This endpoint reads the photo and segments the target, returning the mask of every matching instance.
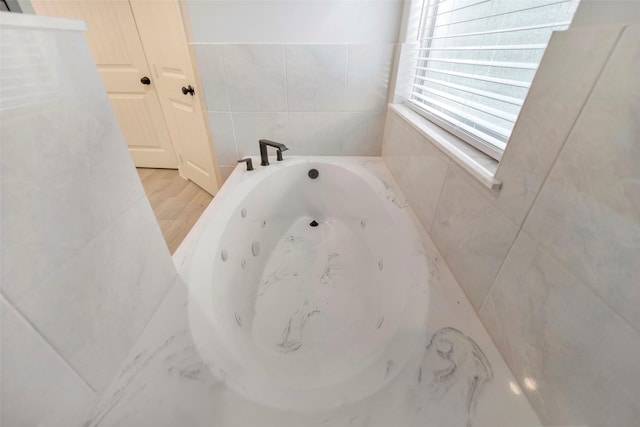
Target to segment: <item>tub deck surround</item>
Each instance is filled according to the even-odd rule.
[[[96,426],[351,426],[418,426],[431,425],[457,427],[536,426],[541,425],[427,233],[418,222],[381,158],[288,158],[248,173],[240,164],[173,257],[185,282],[174,285],[131,353],[123,369],[104,396],[89,425]],[[318,180],[310,180],[305,173],[312,164],[320,173]],[[209,290],[196,289],[202,279],[210,280]],[[213,342],[202,335],[213,332],[218,335]],[[211,344],[218,345],[218,355],[211,351]],[[203,259],[210,261],[207,268],[202,267]],[[308,224],[317,219],[317,228]]]

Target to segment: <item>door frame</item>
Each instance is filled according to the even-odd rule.
[[[216,182],[214,191],[218,192],[223,182],[209,119],[200,76],[197,58],[193,44],[192,30],[186,0],[156,0],[174,3],[176,12],[172,18],[181,22],[172,21],[183,31],[186,53],[185,57],[188,61],[193,80],[191,84],[198,93],[197,100],[193,107],[201,111],[195,113],[200,115],[203,123],[206,140],[201,140],[201,144],[207,143],[213,167],[213,178]],[[170,145],[176,157],[177,170],[182,178],[189,179],[183,169],[183,142],[174,139],[169,131],[169,139]],[[126,1],[131,11],[138,37],[142,43],[142,38],[133,11],[132,4],[146,0],[110,0],[115,1]],[[169,121],[162,100],[158,99],[162,119],[168,128]],[[153,71],[147,52],[142,44],[144,59],[152,75]],[[158,98],[163,95],[156,90]],[[43,4],[47,0],[40,0]],[[211,189],[205,191],[211,192]],[[75,0],[80,2],[83,0]]]
[[[206,101],[204,98],[198,64],[193,41],[192,30],[186,0],[177,0],[179,4],[179,8],[190,60],[194,79],[194,85],[201,95],[199,98],[199,102],[204,121],[208,140],[211,150],[216,178],[220,188],[223,184],[223,181],[217,156],[210,123],[207,111]]]

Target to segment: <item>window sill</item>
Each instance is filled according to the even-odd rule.
[[[502,183],[494,177],[498,165],[498,161],[483,153],[445,130],[434,124],[406,106],[401,104],[389,104],[389,108],[402,118],[422,135],[449,156],[452,160],[489,189],[494,190],[500,190]]]

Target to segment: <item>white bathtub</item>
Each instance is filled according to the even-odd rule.
[[[286,409],[328,409],[363,399],[385,386],[407,362],[415,350],[424,350],[428,273],[417,232],[406,202],[389,183],[393,181],[381,158],[290,157],[247,173],[242,165],[234,171],[209,208],[206,220],[200,221],[195,253],[191,254],[185,278],[189,286],[189,311],[192,335],[208,367],[234,391],[261,404]],[[310,168],[320,172],[316,180],[308,176]]]

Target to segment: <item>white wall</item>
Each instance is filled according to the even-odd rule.
[[[34,14],[35,14],[35,12],[31,3],[30,0],[16,0],[20,6],[21,9],[23,13]]]
[[[177,275],[167,248],[134,167],[82,32],[11,27],[18,21],[37,24],[62,22],[58,19],[16,14],[2,15],[0,113],[1,169],[1,302],[2,306],[1,387],[1,425],[18,427],[40,425],[81,426],[98,397],[109,384],[130,349]]]
[[[577,10],[572,23],[572,28],[578,28],[584,26],[594,26],[640,22],[640,2],[637,0],[580,0],[581,5]]]
[[[236,160],[247,155],[258,155],[258,138],[267,138],[283,142],[290,147],[292,155],[380,155],[390,71],[393,53],[397,41],[403,5],[402,0],[302,1],[197,1],[187,0],[199,70],[218,159],[225,179],[236,164]]]
[[[287,1],[273,0],[187,0],[194,43],[262,44],[340,44],[393,43],[397,41],[403,4],[403,0],[291,0]]]
[[[489,191],[395,112],[387,118],[383,155],[455,276],[467,294],[545,425],[635,425],[640,414],[640,293],[637,286],[640,275],[640,152],[639,148],[640,86],[637,77],[640,73],[640,25],[626,25],[635,15],[618,13],[616,19],[606,18],[607,26],[582,21],[580,17],[595,18],[589,8],[603,5],[588,1],[580,5],[573,29],[553,35],[495,177],[503,183],[501,191]]]

